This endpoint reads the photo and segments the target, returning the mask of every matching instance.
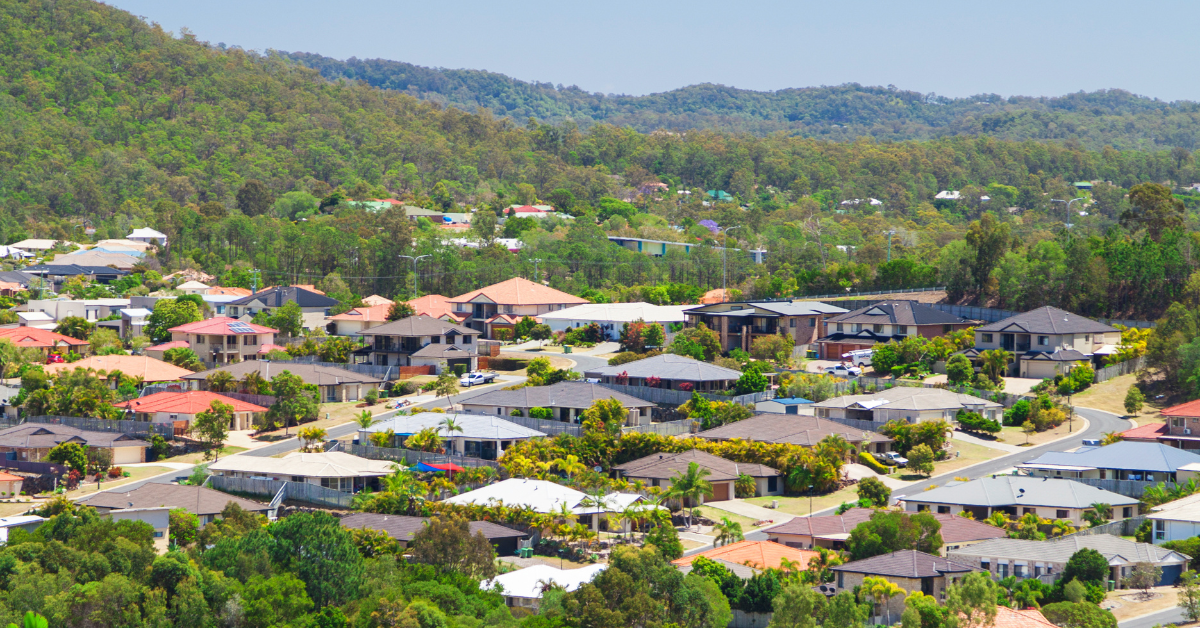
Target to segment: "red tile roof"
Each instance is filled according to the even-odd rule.
[[[1003,606],[997,606],[997,612],[994,622],[989,628],[1058,628],[1048,620],[1037,609],[1016,610]],[[983,628],[983,624],[972,624],[966,628]]]
[[[190,391],[188,392],[161,392],[114,405],[120,408],[130,408],[136,412],[148,413],[163,412],[192,415],[208,410],[214,400],[233,406],[235,412],[266,412],[267,408],[215,393],[204,391]]]
[[[447,300],[451,303],[465,303],[481,296],[496,304],[505,305],[526,305],[577,304],[590,303],[587,300],[522,278],[517,277]]]
[[[17,327],[13,328],[0,329],[0,338],[7,338],[19,347],[49,348],[61,346],[84,346],[89,345],[87,341],[77,339],[47,330],[31,327]]]
[[[105,356],[93,356],[71,363],[50,364],[43,367],[47,374],[53,375],[63,371],[72,372],[77,368],[100,370],[108,372],[119,371],[126,376],[143,378],[145,383],[179,381],[184,375],[189,375],[194,372],[146,355],[107,355]]]
[[[269,354],[273,351],[281,351],[286,352],[286,347],[280,345],[268,343],[262,345],[258,351],[258,354],[263,355]]]
[[[529,205],[522,206],[508,209],[507,211],[511,213],[547,213],[546,211]]]
[[[178,341],[172,341],[149,347],[145,351],[164,351],[175,348],[190,348],[190,343],[187,341],[182,340]]]
[[[275,329],[242,321],[229,317],[216,317],[179,326],[169,329],[170,332],[216,335],[236,335],[240,332],[235,332],[229,329],[229,325],[235,323],[249,327],[252,331],[248,333],[278,333]]]
[[[385,322],[390,311],[391,305],[387,304],[380,305],[354,308],[344,313],[329,317],[329,320],[336,321]]]
[[[1156,440],[1161,436],[1168,434],[1169,430],[1166,423],[1159,423],[1150,423],[1119,433],[1124,440]]]
[[[436,318],[440,318],[445,315],[453,312],[453,305],[449,302],[449,298],[439,294],[430,294],[406,302],[415,309],[417,315],[427,315]]]
[[[1200,399],[1181,404],[1162,410],[1161,414],[1164,416],[1177,417],[1200,417]]]
[[[228,287],[215,286],[208,288],[207,293],[209,295],[217,296],[218,295],[243,297],[252,295],[252,291],[249,289],[237,287]]]
[[[817,551],[803,550],[768,541],[741,541],[677,559],[672,564],[679,566],[691,565],[697,556],[704,556],[712,560],[721,560],[736,564],[747,565],[756,569],[780,569],[784,558],[799,565],[801,569],[806,569],[810,560],[819,555]]]
[[[0,482],[4,482],[23,481],[25,478],[18,476],[5,472],[0,471]]]

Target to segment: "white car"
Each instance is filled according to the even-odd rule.
[[[906,467],[908,460],[896,452],[885,452],[879,455],[880,457],[887,461],[889,461],[899,467]]]
[[[826,367],[824,370],[824,374],[847,377],[852,376],[856,377],[862,375],[862,368],[840,364],[839,365]]]
[[[459,384],[463,387],[469,387],[493,382],[496,378],[496,373],[472,372],[463,375],[460,379]]]

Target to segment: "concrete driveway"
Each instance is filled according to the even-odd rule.
[[[795,518],[795,515],[763,507],[738,499],[707,502],[700,506],[701,510],[706,507],[725,511],[734,514],[750,518],[756,521],[761,520],[773,520],[776,524],[785,522]]]

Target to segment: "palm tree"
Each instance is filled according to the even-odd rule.
[[[455,419],[453,415],[449,415],[443,419],[438,425],[440,430],[444,430],[449,435],[455,432],[462,433],[464,432],[462,425]]]
[[[1058,519],[1053,522],[1053,528],[1052,532],[1054,536],[1063,536],[1074,533],[1076,530],[1070,521],[1061,519]]]
[[[362,410],[359,414],[355,415],[353,420],[360,428],[364,430],[372,426],[377,421],[370,411],[371,410]]]
[[[585,471],[588,468],[574,455],[567,455],[565,459],[561,459],[554,461],[558,468],[572,478],[576,475]]]
[[[680,499],[682,504],[691,502],[687,523],[689,529],[696,506],[705,496],[711,496],[713,492],[712,484],[704,478],[712,474],[709,470],[702,468],[695,462],[690,462],[687,471],[683,473],[676,473],[670,488],[667,492],[667,496]]]
[[[1012,354],[1002,349],[985,350],[979,354],[982,366],[983,373],[989,377],[994,383],[999,383],[1007,370],[1007,366],[1012,358]]]
[[[745,540],[741,525],[740,523],[732,521],[726,517],[721,517],[721,523],[713,527],[718,533],[714,541],[714,547],[718,547],[724,545]]]
[[[1091,510],[1085,511],[1082,516],[1089,522],[1091,528],[1101,525],[1112,518],[1112,507],[1108,504],[1099,502],[1095,502],[1090,505]]]
[[[995,511],[987,518],[983,520],[983,522],[998,528],[1005,529],[1009,528],[1010,520],[1007,514],[1001,511]]]
[[[298,434],[300,439],[304,444],[303,451],[316,451],[318,444],[326,438],[327,434],[326,429],[313,426],[300,429]]]
[[[882,605],[886,613],[887,619],[886,624],[890,625],[890,609],[888,605],[889,600],[895,597],[906,594],[906,590],[891,582],[881,577],[873,577],[869,576],[863,579],[862,587],[867,590],[874,601]]]
[[[268,384],[264,377],[256,370],[254,371],[248,371],[243,377],[241,381],[242,389],[247,392],[253,394],[259,394]]]

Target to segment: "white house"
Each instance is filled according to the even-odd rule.
[[[132,231],[127,237],[128,240],[150,244],[155,244],[161,246],[165,246],[167,242],[167,235],[150,228],[139,228]]]
[[[460,413],[455,414],[424,412],[414,415],[399,415],[379,421],[368,428],[359,430],[360,442],[368,442],[370,434],[392,430],[395,442],[391,446],[402,446],[404,439],[429,427],[444,432],[447,453],[463,456],[476,457],[492,460],[498,459],[508,447],[518,441],[547,436],[543,432],[522,426],[496,416]],[[443,423],[451,419],[461,431],[444,431]]]
[[[498,588],[505,599],[506,605],[513,607],[525,607],[536,613],[546,584],[552,583],[561,587],[567,592],[571,592],[590,582],[607,567],[607,563],[598,563],[580,568],[564,570],[548,565],[535,565],[497,576],[480,584],[480,589],[491,590]]]
[[[1167,541],[1184,540],[1200,535],[1200,493],[1152,508],[1153,512],[1146,517],[1153,522],[1153,531],[1152,542],[1157,545]]]
[[[503,503],[507,507],[524,507],[538,513],[547,514],[560,511],[561,505],[565,503],[570,510],[579,517],[580,522],[598,529],[598,522],[611,513],[621,512],[637,503],[646,508],[660,508],[647,503],[642,495],[633,493],[610,493],[601,497],[592,497],[578,490],[549,481],[518,478],[512,478],[450,497],[444,502],[459,505],[477,505],[484,506]]]
[[[644,302],[627,303],[585,304],[556,311],[540,314],[539,318],[554,331],[566,331],[574,328],[585,327],[594,322],[599,324],[606,340],[619,340],[621,331],[624,324],[641,320],[647,323],[660,323],[665,327],[671,324],[686,322],[685,311],[700,306],[696,305],[662,306]]]
[[[357,492],[368,485],[368,481],[391,474],[396,463],[391,461],[370,460],[342,452],[310,453],[293,452],[282,458],[247,456],[229,456],[209,465],[209,470],[213,475],[310,483],[331,489],[349,493]]]

